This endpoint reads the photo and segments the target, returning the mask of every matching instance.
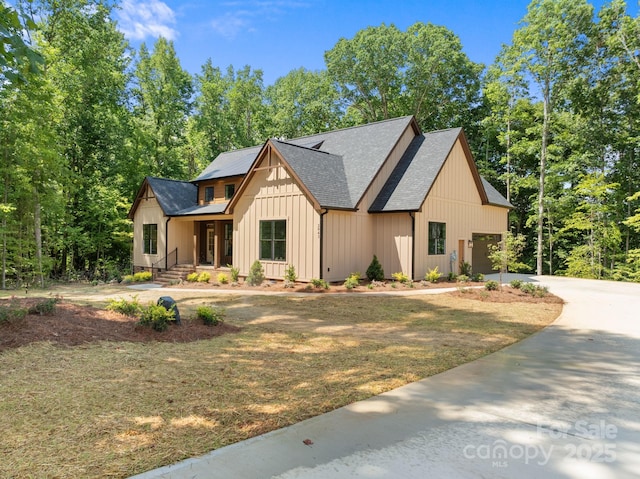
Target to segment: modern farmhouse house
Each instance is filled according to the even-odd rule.
[[[463,132],[460,128],[422,133],[413,117],[409,116],[285,141],[270,138],[261,146],[222,153],[192,182],[146,177],[128,215],[134,225],[134,265],[137,269],[170,268],[176,264],[221,267],[232,264],[245,276],[256,259],[261,260],[267,278],[282,279],[286,265],[293,265],[301,280],[322,279],[341,282],[352,272],[365,272],[375,253],[388,276],[401,271],[420,280],[428,270],[437,266],[441,272],[457,271],[462,260],[472,263],[474,273],[492,270],[487,258],[487,244],[498,241],[507,227],[509,204],[501,194],[479,175]]]

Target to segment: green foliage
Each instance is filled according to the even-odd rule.
[[[0,324],[9,323],[9,324],[18,322],[25,318],[29,311],[25,308],[21,308],[15,304],[9,303],[8,305],[0,304]]]
[[[126,275],[122,278],[121,282],[125,284],[129,284],[133,282],[134,282],[134,276],[132,275]]]
[[[406,274],[402,272],[397,272],[392,274],[392,278],[396,281],[403,284],[409,283],[410,279],[407,274]]]
[[[519,289],[522,287],[523,283],[523,281],[518,279],[515,279],[510,282],[510,286],[515,289]]]
[[[497,281],[493,280],[490,280],[485,283],[485,289],[489,291],[491,291],[498,290],[499,286],[499,284]]]
[[[211,274],[209,272],[205,271],[202,271],[197,277],[197,282],[207,283],[209,282],[211,278]]]
[[[471,275],[471,281],[476,282],[483,282],[484,280],[484,274],[480,273],[475,273]]]
[[[322,279],[312,278],[309,282],[316,288],[323,289],[327,290],[330,287],[328,282],[326,280]]]
[[[144,326],[149,326],[154,330],[160,332],[165,331],[168,329],[170,322],[175,321],[175,313],[173,308],[167,310],[164,306],[151,303],[148,306],[141,309],[139,323]]]
[[[193,273],[189,273],[186,277],[186,281],[191,282],[197,282],[199,277],[199,274],[196,272],[191,272]]]
[[[233,267],[234,266],[228,264],[227,266],[228,266],[230,270],[231,280],[233,283],[237,283],[239,280],[239,268]]]
[[[295,269],[294,265],[288,265],[285,269],[284,278],[285,282],[290,283],[295,283],[298,277],[296,272]]]
[[[139,271],[141,272],[136,272],[133,276],[133,281],[136,282],[147,282],[152,280],[153,276],[151,272],[147,271]]]
[[[457,280],[457,274],[454,272],[450,272],[447,276],[447,281],[452,282],[456,282]]]
[[[469,276],[462,274],[456,276],[456,282],[461,283],[465,283],[469,282]]]
[[[141,310],[141,306],[138,300],[138,295],[134,295],[130,301],[123,298],[117,299],[109,299],[106,309],[112,311],[118,312],[127,316],[137,316]]]
[[[58,297],[53,297],[38,302],[34,305],[28,308],[28,313],[31,314],[47,315],[51,315],[56,311],[56,306],[60,300]]]
[[[514,235],[510,232],[505,232],[502,236],[502,240],[497,244],[488,244],[489,252],[488,257],[492,264],[493,268],[499,270],[500,276],[500,284],[502,284],[502,273],[509,271],[517,271],[527,269],[527,265],[520,262],[520,257],[526,245],[526,241],[523,235]]]
[[[384,271],[376,255],[374,255],[372,260],[366,271],[366,276],[369,281],[384,281]]]
[[[246,283],[251,286],[257,286],[262,284],[265,279],[263,267],[259,260],[255,260],[251,266],[249,272],[246,279]]]
[[[532,296],[539,297],[545,297],[548,293],[548,288],[545,286],[536,285],[532,283],[523,283],[520,288],[521,291]]]
[[[216,278],[218,283],[223,284],[228,284],[229,280],[228,276],[224,273],[220,272],[221,273],[218,273]]]
[[[437,265],[435,268],[428,270],[428,271],[425,275],[425,281],[427,281],[431,283],[437,283],[440,278],[442,275],[439,271]]]
[[[201,320],[205,325],[215,326],[224,322],[224,317],[225,309],[216,307],[202,305],[197,307],[196,311],[196,315],[197,319]]]
[[[346,277],[344,284],[343,284],[346,288],[350,290],[355,288],[359,286],[360,284],[360,274],[358,273],[351,273],[347,279]]]
[[[460,275],[471,276],[472,274],[472,268],[471,264],[465,261],[463,261],[460,265]]]

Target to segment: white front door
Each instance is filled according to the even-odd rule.
[[[206,241],[206,261],[209,265],[214,263],[215,234],[215,230],[212,225],[207,228]]]

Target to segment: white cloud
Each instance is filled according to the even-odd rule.
[[[135,40],[143,40],[148,37],[152,37],[156,38],[162,36],[170,40],[176,39],[178,32],[170,26],[176,23],[175,14],[173,10],[163,2],[158,0],[151,0],[139,2],[132,0],[123,0],[120,9],[117,13],[119,29],[124,33],[127,38]]]
[[[211,28],[221,36],[232,39],[242,32],[244,33],[258,30],[254,25],[254,19],[258,19],[262,21],[266,19],[273,21],[293,10],[311,6],[306,2],[287,0],[237,0],[222,3],[221,6],[227,7],[232,9],[223,15],[212,20],[210,23]]]

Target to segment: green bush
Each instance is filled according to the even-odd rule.
[[[193,272],[191,273],[190,273],[186,276],[186,280],[189,282],[197,282],[198,280],[199,275],[197,272]]]
[[[227,263],[227,268],[228,266],[230,270],[231,280],[233,283],[237,283],[239,280],[239,268],[233,267],[232,265],[228,264]]]
[[[450,272],[447,277],[447,279],[449,282],[453,282],[457,281],[457,274],[454,272]]]
[[[175,313],[173,308],[167,309],[163,306],[150,303],[147,307],[141,309],[139,324],[146,326],[150,326],[153,330],[161,332],[167,330],[170,322],[175,320]]]
[[[344,286],[348,289],[350,290],[355,288],[359,286],[360,282],[360,274],[358,273],[352,273],[349,277],[345,279]]]
[[[465,261],[463,261],[460,265],[460,275],[469,276],[467,277],[471,276],[472,272],[472,268],[471,264]]]
[[[209,282],[211,278],[211,274],[209,272],[203,271],[198,276],[197,281],[200,282],[207,283]]]
[[[384,271],[376,255],[374,255],[372,260],[366,271],[366,276],[369,281],[384,281]]]
[[[539,286],[532,283],[523,283],[519,289],[529,295],[539,297],[545,297],[548,293],[548,288],[543,286]]]
[[[471,276],[471,280],[474,282],[483,282],[484,280],[484,274],[480,273],[476,273]]]
[[[321,288],[326,290],[329,289],[329,285],[327,281],[323,279],[319,279],[313,278],[310,281],[312,285],[316,288]]]
[[[248,275],[246,279],[247,284],[251,286],[257,286],[262,284],[265,279],[263,267],[259,260],[255,260],[251,266]]]
[[[224,309],[210,306],[203,306],[205,305],[197,307],[196,314],[197,319],[201,320],[206,325],[214,326],[220,324],[224,322]]]
[[[297,273],[296,273],[294,265],[288,265],[285,269],[284,278],[285,282],[291,283],[295,283],[298,277]]]
[[[409,276],[402,272],[397,272],[392,274],[392,278],[396,281],[404,284],[409,282]]]
[[[128,284],[134,282],[134,276],[132,275],[126,275],[122,278],[121,282],[125,284]]]
[[[434,268],[429,270],[425,275],[425,280],[431,283],[436,283],[442,275],[439,271],[437,266]]]
[[[25,318],[29,311],[25,308],[21,308],[15,305],[10,303],[8,306],[0,305],[0,324],[5,323],[11,323],[19,321]]]
[[[48,315],[52,315],[55,311],[57,303],[59,302],[59,298],[48,298],[48,299],[41,301],[30,307],[29,306],[28,313],[31,314]]]
[[[515,279],[510,282],[510,286],[515,289],[521,289],[522,285],[523,285],[523,281],[518,279]]]
[[[147,282],[152,280],[153,276],[151,272],[147,271],[142,271],[135,273],[133,276],[133,281],[136,282]]]
[[[228,276],[224,273],[220,272],[222,273],[218,273],[216,278],[218,283],[222,284],[226,284],[230,281],[229,280]]]
[[[461,274],[456,277],[456,281],[459,283],[465,283],[469,281],[469,276],[467,275]]]
[[[138,301],[138,295],[133,296],[131,301],[126,301],[128,300],[122,298],[118,300],[114,299],[110,299],[106,308],[108,310],[117,312],[123,314],[127,316],[136,316],[140,313],[141,307],[140,303]]]
[[[493,280],[490,280],[485,283],[485,289],[489,291],[493,291],[498,290],[499,286],[499,284],[497,281]]]

